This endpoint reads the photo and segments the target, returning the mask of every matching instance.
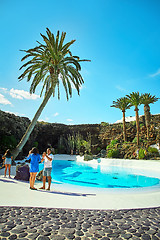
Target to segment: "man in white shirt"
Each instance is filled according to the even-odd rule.
[[[47,190],[50,190],[51,182],[51,177],[52,165],[52,161],[54,157],[52,153],[51,154],[51,149],[49,148],[48,147],[47,152],[48,153],[44,152],[42,157],[43,157],[41,161],[42,162],[44,161],[43,177],[43,186],[39,189],[45,189],[46,178],[47,176],[48,182],[48,186]]]

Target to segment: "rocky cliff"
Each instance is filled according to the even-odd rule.
[[[112,141],[110,140],[116,139],[120,142],[123,142],[123,128],[122,123],[116,124],[106,124],[108,123],[94,124],[70,125],[52,123],[38,122],[35,127],[28,141],[24,147],[22,153],[25,157],[33,146],[37,146],[40,152],[43,152],[46,148],[51,146],[55,148],[59,153],[69,153],[67,148],[65,144],[67,139],[67,135],[74,135],[78,133],[82,135],[83,139],[87,140],[87,134],[89,133],[91,137],[92,153],[95,154],[102,149],[105,149],[107,145]],[[20,140],[25,132],[30,122],[28,118],[16,116],[12,114],[0,111],[0,153],[2,154],[8,148],[14,148]],[[145,123],[144,116],[140,118],[140,131],[141,145],[150,144],[154,144],[159,140],[160,132],[160,114],[156,115],[152,115],[151,121],[150,132],[150,139],[149,144],[146,140],[146,128]],[[132,142],[136,136],[136,126],[135,121],[126,123],[127,133],[128,142]]]

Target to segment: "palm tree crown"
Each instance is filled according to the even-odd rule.
[[[150,108],[149,104],[154,103],[157,101],[158,101],[159,98],[156,98],[155,95],[153,96],[149,93],[144,93],[146,94],[142,94],[141,99],[141,103],[144,104],[144,108],[145,122],[147,130],[147,139],[149,139],[149,129],[151,118]]]
[[[129,102],[127,97],[124,97],[117,99],[117,101],[113,101],[113,105],[110,106],[113,107],[120,109],[122,112],[125,111],[125,110],[130,108],[131,106]]]
[[[129,94],[131,95],[127,95],[128,100],[130,103],[130,105],[135,107],[135,110],[134,108],[136,115],[136,119],[137,135],[137,145],[139,145],[139,123],[138,106],[141,105],[141,97],[139,93],[140,92],[133,92],[131,93]]]
[[[145,105],[150,105],[148,104],[155,103],[157,101],[158,101],[159,98],[155,97],[155,95],[152,96],[150,93],[144,93],[143,95],[142,93],[141,99],[141,103]]]
[[[126,131],[125,120],[125,113],[126,109],[129,109],[131,105],[130,104],[127,97],[124,97],[117,99],[117,101],[113,101],[113,105],[110,106],[113,107],[120,109],[123,113],[123,133],[124,141],[127,141]]]
[[[81,67],[79,62],[84,61],[90,61],[88,60],[80,60],[78,56],[73,56],[69,48],[75,41],[75,39],[65,44],[64,43],[66,33],[62,32],[61,37],[58,30],[55,38],[54,35],[47,27],[47,36],[41,35],[44,41],[44,45],[39,42],[37,47],[27,50],[22,50],[27,54],[22,58],[22,62],[28,58],[31,59],[23,65],[20,69],[25,69],[23,73],[19,76],[19,80],[26,78],[28,82],[32,79],[30,90],[31,94],[35,92],[37,86],[41,83],[43,83],[43,85],[40,96],[42,96],[43,91],[45,90],[44,98],[33,119],[27,129],[24,135],[19,143],[13,153],[14,159],[22,149],[24,145],[28,139],[41,113],[52,95],[55,96],[55,92],[56,86],[58,91],[58,99],[60,99],[60,81],[61,81],[66,93],[67,101],[72,95],[72,86],[76,89],[79,95],[80,86],[84,83],[83,79],[80,73]]]
[[[141,105],[141,97],[139,93],[140,92],[134,92],[130,93],[130,95],[126,95],[129,101],[131,106],[135,106],[135,108],[138,108],[139,105]]]
[[[90,61],[88,60],[81,60],[76,56],[72,56],[69,47],[76,41],[74,40],[64,44],[66,33],[62,31],[61,37],[58,30],[57,32],[56,39],[47,27],[47,37],[41,34],[42,37],[45,43],[41,44],[39,41],[37,47],[27,50],[22,50],[27,54],[20,60],[23,61],[28,58],[32,58],[19,69],[26,68],[24,72],[19,76],[19,81],[27,77],[27,81],[30,81],[33,77],[32,83],[30,89],[30,93],[34,93],[39,83],[43,82],[43,88],[42,86],[41,97],[45,88],[45,95],[51,87],[53,91],[53,97],[55,94],[55,89],[57,86],[58,92],[58,99],[60,99],[60,90],[59,92],[60,79],[65,89],[67,100],[72,96],[72,87],[74,86],[79,94],[80,87],[84,82],[82,77],[80,73],[81,67],[79,63],[81,61]]]

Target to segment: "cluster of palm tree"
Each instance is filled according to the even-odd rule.
[[[110,106],[113,107],[117,108],[121,110],[123,114],[123,135],[124,141],[127,141],[126,129],[125,118],[125,114],[126,110],[133,106],[135,107],[134,112],[135,110],[136,119],[137,137],[137,145],[139,145],[139,115],[138,111],[139,111],[138,107],[142,104],[144,105],[144,111],[145,121],[147,132],[147,139],[149,139],[149,130],[151,118],[150,108],[149,104],[154,103],[160,98],[155,97],[155,95],[152,96],[150,93],[145,93],[140,95],[139,92],[133,92],[123,97],[116,100],[118,101],[113,101],[113,105]]]
[[[30,89],[30,94],[34,93],[38,85],[42,85],[41,97],[44,90],[45,90],[44,97],[42,103],[37,111],[26,132],[20,142],[17,146],[13,153],[14,159],[18,155],[27,141],[42,111],[46,105],[51,96],[55,97],[55,91],[57,88],[57,95],[60,100],[60,84],[61,82],[65,90],[67,101],[72,95],[72,88],[74,87],[77,91],[79,96],[80,88],[84,82],[84,81],[80,73],[81,69],[80,62],[85,61],[91,61],[85,59],[81,60],[78,56],[73,56],[70,50],[70,46],[76,41],[72,39],[70,42],[64,43],[66,34],[64,31],[60,34],[58,30],[56,36],[47,28],[46,32],[47,36],[40,34],[43,39],[43,44],[37,41],[38,45],[34,48],[27,50],[22,50],[26,55],[20,60],[23,61],[29,58],[29,59],[20,69],[24,69],[24,72],[19,76],[19,80],[27,79],[27,81],[32,81]]]

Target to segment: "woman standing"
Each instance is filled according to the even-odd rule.
[[[5,166],[5,170],[4,177],[6,177],[7,169],[8,167],[9,178],[11,178],[10,173],[12,158],[13,158],[11,154],[10,149],[8,149],[5,153],[3,157],[1,158],[6,160],[4,162]]]
[[[41,162],[41,160],[40,156],[38,152],[38,149],[34,147],[29,153],[28,157],[27,158],[28,160],[32,160],[30,162],[30,189],[33,190],[37,190],[34,186],[36,175],[39,170],[39,162]]]

